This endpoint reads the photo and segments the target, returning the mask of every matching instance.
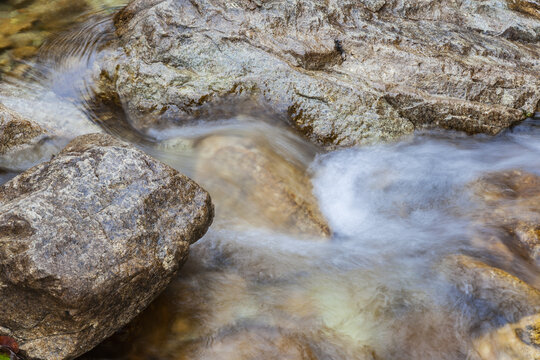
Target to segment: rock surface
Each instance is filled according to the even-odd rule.
[[[0,136],[12,138],[9,142],[1,139],[0,152],[0,169],[7,169],[17,171],[23,171],[41,162],[49,160],[52,155],[58,153],[71,140],[80,135],[101,132],[101,128],[91,122],[81,109],[55,93],[38,84],[27,85],[21,82],[3,83],[0,92],[0,119],[9,125],[0,130],[4,134]]]
[[[480,314],[490,312],[500,315],[509,322],[517,322],[523,317],[540,313],[540,291],[508,273],[503,270],[490,266],[481,261],[465,255],[454,255],[446,258],[443,262],[444,275],[464,294],[472,299]]]
[[[476,216],[481,224],[497,230],[502,241],[509,249],[540,267],[540,176],[520,170],[509,170],[485,175],[471,185],[475,196],[475,200],[480,203],[480,210]]]
[[[0,103],[0,154],[3,155],[20,146],[27,146],[37,142],[38,141],[47,134],[47,131],[39,126],[23,118]]]
[[[523,360],[540,359],[540,314],[522,318],[518,323],[505,325],[493,333],[489,333],[474,340],[474,346],[478,354],[482,360]]]
[[[473,350],[469,353],[467,358],[478,360],[520,360],[537,359],[540,355],[540,291],[518,278],[501,269],[489,265],[479,260],[466,255],[453,255],[445,258],[442,264],[443,272],[448,280],[455,285],[467,303],[472,306],[477,317],[477,323],[471,326]]]
[[[213,209],[209,195],[194,182],[165,165],[124,143],[105,135],[93,134],[77,138],[52,160],[34,167],[0,187],[0,296],[3,310],[0,314],[0,334],[16,337],[22,351],[32,359],[72,359],[90,349],[124,325],[143,309],[164,289],[186,257],[189,245],[203,236],[212,221]]]
[[[306,170],[290,162],[279,154],[264,140],[233,136],[223,136],[218,135],[205,138],[197,144],[198,160],[194,177],[210,192],[216,203],[218,213],[226,214],[228,218],[240,218],[252,225],[265,227],[299,235],[328,237],[330,233],[329,227],[318,207],[317,200],[312,192],[312,186]]]
[[[537,1],[452,1],[430,0],[407,2],[395,0],[333,0],[325,2],[306,0],[251,1],[247,0],[133,0],[115,19],[120,48],[103,58],[97,79],[96,96],[120,99],[138,130],[144,130],[161,123],[182,123],[209,116],[224,103],[249,100],[271,106],[276,113],[287,117],[294,126],[315,142],[331,147],[346,146],[396,138],[417,128],[436,126],[474,133],[496,134],[540,107],[540,24]]]
[[[18,170],[23,163],[33,162],[42,159],[45,154],[42,154],[38,151],[40,142],[45,141],[48,136],[47,130],[21,116],[0,103],[0,169],[7,170]]]

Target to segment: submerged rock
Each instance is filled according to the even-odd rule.
[[[473,307],[477,320],[476,324],[471,325],[471,332],[473,336],[472,349],[467,358],[482,360],[522,360],[535,359],[540,356],[540,291],[514,276],[501,269],[493,267],[481,261],[465,255],[453,255],[445,258],[442,264],[442,270],[447,279],[457,287],[464,297],[465,301]]]
[[[45,147],[41,147],[40,143],[45,142],[49,136],[48,131],[37,124],[20,116],[20,115],[6,107],[0,103],[0,170],[19,170],[27,168],[33,165],[51,155],[48,151],[43,151]]]
[[[264,226],[281,231],[302,235],[327,237],[331,234],[329,227],[318,207],[317,200],[312,192],[312,186],[305,169],[289,161],[277,152],[263,139],[254,139],[237,136],[217,136],[206,137],[195,146],[199,156],[194,177],[211,193],[217,204],[218,211],[231,217],[231,213],[250,224],[257,226]]]
[[[0,187],[0,296],[3,310],[0,314],[0,334],[15,337],[22,351],[31,359],[72,359],[89,350],[128,322],[151,302],[167,285],[187,256],[189,245],[203,236],[212,221],[213,209],[209,195],[193,181],[128,145],[105,135],[93,134],[77,138],[52,160],[34,167]]]
[[[501,240],[509,249],[540,267],[540,176],[520,170],[510,170],[488,174],[471,184],[476,199],[480,204],[480,209],[476,217],[481,224],[497,230]]]
[[[537,2],[528,1],[452,2],[436,0],[406,2],[394,0],[368,1],[334,0],[325,3],[308,0],[283,0],[268,2],[208,0],[134,0],[115,18],[120,47],[101,60],[96,90],[98,97],[118,98],[125,107],[136,128],[143,131],[159,123],[184,122],[210,116],[225,103],[251,101],[270,105],[276,113],[287,117],[293,125],[312,140],[328,146],[347,146],[395,138],[426,126],[435,126],[475,133],[495,134],[539,108],[540,94],[540,45],[540,22],[536,16]]]
[[[491,333],[488,333],[474,340],[474,347],[482,360],[523,360],[540,359],[540,314],[525,317],[516,323],[506,325]]]
[[[113,351],[121,341],[112,342],[108,349],[100,345],[102,353],[94,352],[83,359],[160,359],[167,360],[190,359],[333,359],[338,360],[361,359],[434,359],[441,354],[457,354],[446,358],[459,358],[463,347],[456,335],[465,333],[457,331],[455,315],[432,303],[423,292],[395,291],[381,283],[379,271],[354,270],[336,273],[321,269],[322,260],[303,246],[293,253],[279,251],[280,245],[259,246],[269,240],[256,235],[249,240],[236,241],[232,232],[214,231],[192,247],[190,256],[179,277],[175,279],[159,299],[130,328],[145,329],[130,339],[122,338],[129,343],[128,350],[118,353]]]
[[[20,0],[18,1],[9,1],[9,4],[0,4],[0,72],[18,72],[27,70],[28,66],[21,60],[26,60],[38,54],[40,46],[46,42],[50,35],[63,30],[75,23],[82,14],[90,12],[96,12],[109,7],[122,5],[126,2],[121,0]]]
[[[229,360],[253,360],[257,359],[278,360],[304,360],[331,359],[345,359],[346,355],[337,350],[329,351],[329,345],[317,343],[302,333],[297,333],[278,328],[253,325],[247,325],[239,328],[223,329],[210,342],[203,340],[189,344],[177,360],[185,360],[197,359],[204,360],[216,359]],[[376,354],[371,349],[364,347],[360,352],[355,352],[355,360],[377,360]]]
[[[101,132],[101,128],[95,124],[75,105],[41,85],[37,84],[27,84],[16,81],[12,83],[3,83],[0,92],[0,117],[5,124],[2,130],[4,140],[0,140],[0,169],[23,171],[41,162],[49,160],[52,154],[56,154],[71,140],[80,135]],[[11,138],[8,142],[6,137]]]
[[[330,280],[311,270],[301,271],[306,276],[315,275],[308,289],[303,289],[302,275],[294,276],[290,267],[284,266],[283,257],[270,255],[270,259],[261,254],[244,266],[255,274],[265,273],[259,264],[267,262],[266,266],[275,266],[286,274],[281,279],[263,280],[235,268],[234,261],[227,255],[218,261],[219,253],[208,241],[215,234],[211,233],[204,241],[195,245],[188,261],[181,271],[181,276],[174,280],[162,295],[135,322],[128,325],[128,338],[122,338],[118,333],[112,343],[102,345],[82,359],[144,359],[157,358],[165,360],[242,359],[334,359],[338,360],[353,359],[365,360],[384,359],[375,356],[376,351],[368,347],[362,338],[373,334],[367,330],[360,338],[344,336],[347,331],[354,329],[356,333],[369,329],[371,311],[366,311],[367,315],[357,313],[359,304],[363,304],[361,296],[353,297],[357,282],[352,280],[345,290],[337,284],[325,289],[325,281]],[[320,308],[322,297],[342,306],[335,311]],[[354,317],[359,328],[336,319],[336,311],[340,315]],[[246,253],[236,246],[230,249],[230,243],[226,249],[248,260],[253,251]],[[125,352],[115,353],[113,348],[123,341],[130,343]],[[336,327],[328,326],[326,316]],[[341,283],[342,279],[332,279],[333,283]],[[148,330],[138,332],[135,328]]]
[[[540,313],[540,291],[505,271],[488,265],[481,261],[465,255],[454,255],[446,258],[443,262],[442,269],[449,281],[456,285],[457,289],[473,301],[479,314],[493,313],[503,317],[508,322],[516,322],[523,317]]]

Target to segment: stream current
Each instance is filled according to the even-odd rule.
[[[34,58],[24,60],[25,72],[2,77],[0,101],[30,118],[37,111],[53,111],[55,116],[80,118],[130,142],[190,177],[208,189],[216,206],[216,220],[206,236],[191,247],[189,259],[170,286],[149,308],[130,325],[83,358],[90,359],[477,359],[476,339],[512,321],[457,289],[440,263],[449,255],[466,254],[498,267],[539,288],[538,270],[522,257],[482,245],[474,236],[490,229],[476,217],[480,207],[469,186],[484,174],[517,168],[540,176],[540,118],[531,118],[497,136],[471,136],[449,131],[420,131],[397,142],[326,152],[308,143],[282,122],[263,112],[242,112],[235,117],[150,130],[145,136],[131,131],[125,114],[101,108],[91,96],[91,85],[85,75],[112,36],[109,11],[83,15],[82,20],[49,39]],[[310,179],[317,204],[332,231],[331,237],[301,234],[291,224],[278,224],[254,201],[272,195],[273,189],[247,183],[248,175],[227,176],[226,185],[214,183],[220,167],[200,165],[207,147],[200,144],[216,138],[231,143],[246,141],[264,157],[272,154],[268,163],[292,166]],[[25,108],[21,96],[48,102],[41,110]],[[278,172],[285,182],[299,172]],[[0,173],[0,183],[7,181],[16,173]]]

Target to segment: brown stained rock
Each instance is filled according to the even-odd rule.
[[[507,0],[508,6],[510,9],[524,13],[540,19],[540,2],[537,0]]]
[[[218,210],[230,217],[231,212],[252,225],[263,226],[282,231],[309,236],[329,237],[330,233],[329,227],[318,207],[317,201],[312,192],[312,185],[306,174],[306,170],[288,161],[272,149],[266,141],[233,136],[212,136],[204,139],[196,146],[199,154],[195,177],[209,190],[216,202]]]
[[[23,353],[31,358],[52,360],[72,359],[85,352],[126,324],[151,302],[166,286],[186,258],[189,246],[203,236],[212,221],[213,207],[208,193],[188,178],[130,146],[106,135],[92,134],[77,138],[49,162],[33,167],[0,187],[0,296],[3,310],[0,314],[0,334],[16,338]]]
[[[510,249],[540,266],[540,176],[520,170],[509,170],[488,174],[471,184],[475,199],[480,205],[479,212],[475,215],[481,225],[499,230],[503,241]]]
[[[252,101],[269,105],[279,114],[287,116],[291,123],[313,141],[330,147],[347,146],[397,138],[418,128],[440,127],[474,133],[495,134],[524,118],[524,114],[537,110],[540,102],[540,22],[526,10],[535,7],[536,1],[462,1],[334,0],[323,2],[308,0],[281,0],[268,2],[209,0],[133,0],[115,19],[120,48],[102,59],[99,71],[95,75],[97,96],[120,98],[136,128],[143,131],[162,123],[184,123],[195,119],[208,118],[223,102]]]
[[[473,340],[473,345],[481,360],[533,360],[540,359],[540,314],[523,317],[519,322],[505,325],[493,332],[485,334]]]
[[[1,104],[0,105],[0,156],[4,156],[17,148],[32,146],[47,136],[47,131],[38,125],[22,117],[13,111]]]
[[[19,171],[24,170],[40,162],[48,160],[55,151],[55,148],[50,140],[52,134],[45,128],[34,122],[24,118],[17,113],[6,107],[0,103],[0,170],[10,170]]]
[[[474,258],[464,255],[454,255],[445,258],[442,264],[443,272],[449,281],[455,284],[458,289],[466,295],[481,301],[482,306],[488,306],[505,317],[508,321],[515,322],[525,316],[536,314],[540,312],[540,291],[532,287],[526,283],[502,270],[488,265]]]

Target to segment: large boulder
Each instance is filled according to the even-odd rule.
[[[17,340],[23,353],[32,359],[72,359],[87,351],[127,323],[153,300],[166,286],[186,258],[189,246],[203,236],[212,221],[213,207],[208,193],[188,178],[130,146],[106,135],[92,134],[77,138],[52,160],[34,167],[0,187],[0,296],[3,310],[0,315],[0,334],[10,336]]]
[[[540,94],[540,24],[537,1],[464,1],[332,0],[324,2],[309,0],[250,1],[246,0],[134,0],[114,18],[119,40],[108,55],[102,58],[95,74],[95,95],[99,98],[116,98],[126,108],[135,128],[143,131],[162,123],[181,123],[210,116],[221,109],[223,104],[250,101],[269,106],[278,114],[288,118],[293,125],[312,140],[331,147],[345,146],[395,138],[419,128],[435,126],[475,133],[495,134],[539,108]]]

